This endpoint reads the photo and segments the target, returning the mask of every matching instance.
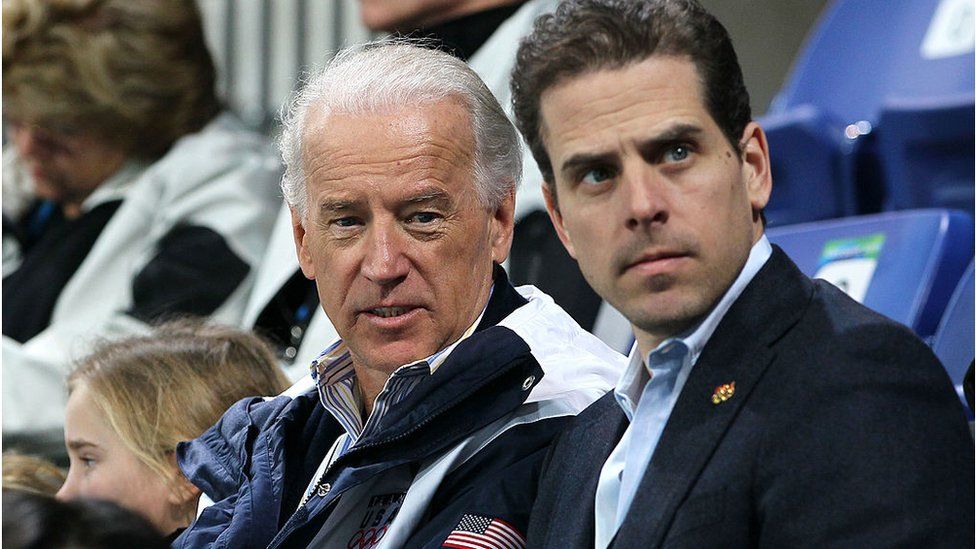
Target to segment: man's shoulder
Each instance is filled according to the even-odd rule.
[[[836,353],[849,360],[870,360],[887,362],[893,365],[904,363],[907,359],[922,356],[935,360],[928,346],[906,326],[886,317],[856,301],[831,284],[821,280],[814,280],[814,293],[806,313],[801,319],[798,327],[808,344],[821,343],[823,352]]]
[[[560,449],[568,448],[572,451],[559,451],[554,453],[558,458],[563,460],[568,458],[575,459],[586,453],[579,450],[595,445],[602,445],[609,441],[617,442],[627,425],[626,418],[612,391],[602,396],[567,423],[558,435],[555,445]]]
[[[231,406],[215,424],[194,440],[180,443],[178,449],[180,466],[191,481],[198,471],[220,471],[244,471],[243,456],[249,455],[252,449],[244,447],[253,437],[248,434],[261,434],[264,438],[276,436],[283,425],[288,423],[302,425],[312,417],[317,403],[313,390],[297,396],[282,395],[273,398],[251,397],[243,399]]]
[[[744,324],[761,333],[768,325],[774,327],[761,334],[743,334],[736,326],[729,326],[719,337],[743,337],[757,335],[771,346],[781,350],[796,347],[805,348],[804,356],[815,359],[826,356],[854,358],[882,356],[911,349],[915,352],[923,352],[928,348],[909,328],[890,319],[856,301],[827,281],[806,277],[782,251],[774,247],[773,255],[740,298],[748,303],[736,304],[733,309],[739,309],[738,324]]]
[[[608,346],[598,338],[581,327],[545,293],[531,286],[522,286],[517,289],[528,301],[499,322],[498,326],[510,330],[513,336],[527,345],[534,360],[538,362],[544,373],[543,379],[532,391],[527,402],[562,400],[572,403],[578,413],[611,390],[626,366],[627,358]]]

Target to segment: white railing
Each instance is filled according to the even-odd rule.
[[[339,48],[368,40],[373,35],[360,23],[357,0],[198,0],[203,17],[208,40],[219,73],[218,88],[227,105],[253,127],[267,131],[273,127],[278,110],[305,72],[324,62]]]

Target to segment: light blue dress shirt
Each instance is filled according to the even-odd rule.
[[[731,306],[771,255],[772,248],[764,234],[752,248],[746,263],[737,278],[712,310],[697,326],[662,342],[645,357],[641,357],[636,343],[630,353],[630,363],[615,388],[614,395],[630,423],[622,437],[602,468],[595,497],[595,549],[605,549],[613,538],[627,513],[676,401],[691,370],[714,331]]]

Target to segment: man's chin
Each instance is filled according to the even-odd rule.
[[[367,344],[364,352],[359,354],[361,366],[374,370],[381,371],[391,374],[399,367],[425,359],[437,351],[427,351],[426,346],[408,341],[395,341],[395,342]]]
[[[619,309],[635,328],[650,334],[656,334],[664,338],[676,335],[693,325],[707,313],[708,307],[701,304],[696,300],[684,299],[677,295],[666,295],[671,292],[666,292],[660,295],[648,296],[644,299],[630,300],[626,302],[627,306]]]

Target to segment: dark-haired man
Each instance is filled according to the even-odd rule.
[[[734,50],[723,26],[692,0],[651,1],[573,0],[541,19],[521,46],[512,83],[517,121],[545,177],[547,206],[560,238],[596,291],[631,321],[637,342],[617,389],[586,410],[554,445],[532,516],[529,547],[614,547],[960,546],[973,540],[973,447],[963,414],[944,371],[925,345],[904,328],[864,308],[828,284],[806,278],[782,251],[766,240],[762,212],[772,189],[765,133],[751,118],[748,98]]]

